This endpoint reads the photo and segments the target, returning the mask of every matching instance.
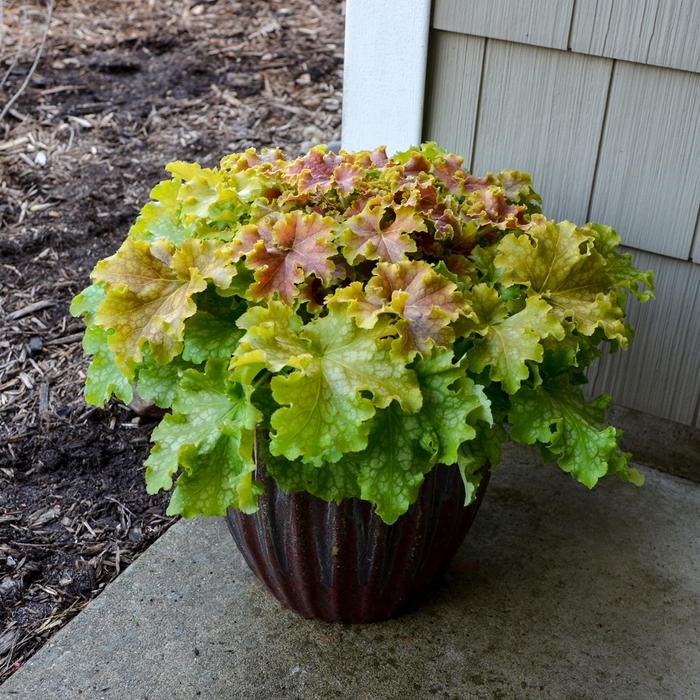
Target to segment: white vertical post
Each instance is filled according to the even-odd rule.
[[[371,149],[385,144],[390,154],[420,143],[422,135],[422,124],[431,0],[346,0],[345,52],[343,102],[342,146],[346,150]]]

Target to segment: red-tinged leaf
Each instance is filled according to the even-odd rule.
[[[472,311],[457,291],[457,286],[441,275],[437,274],[429,263],[405,261],[397,264],[380,263],[375,269],[375,274],[367,284],[366,295],[369,300],[387,304],[403,318],[397,325],[402,335],[393,343],[395,351],[411,359],[418,351],[425,355],[433,345],[448,346],[454,341],[454,332],[447,326],[462,313],[467,315]]]
[[[406,163],[402,166],[402,173],[405,178],[417,178],[422,173],[429,173],[431,166],[430,161],[422,154],[418,152],[414,152]]]
[[[504,190],[505,197],[509,200],[519,202],[522,195],[529,195],[531,191],[531,178],[529,174],[517,171],[505,171],[499,174],[499,181],[501,186]]]
[[[460,213],[462,220],[466,222],[475,221],[480,225],[491,225],[502,230],[506,228],[518,228],[527,225],[523,218],[526,207],[510,204],[506,201],[503,191],[499,188],[491,186],[472,194],[461,208]]]
[[[343,247],[343,253],[350,264],[354,264],[357,257],[362,256],[367,259],[398,262],[406,258],[406,253],[417,251],[416,243],[406,234],[425,230],[426,226],[424,220],[416,214],[413,207],[400,206],[395,208],[389,206],[387,201],[376,198],[369,201],[362,213],[349,218],[346,223],[347,228],[341,235],[339,240]],[[394,220],[388,225],[384,223],[386,214],[395,216]]]
[[[451,201],[445,202],[444,198],[440,196],[436,187],[427,183],[417,181],[401,188],[405,190],[409,188],[410,193],[405,203],[408,206],[414,206],[419,213],[433,224],[435,238],[439,240],[452,237],[459,229],[460,223],[451,209],[456,208]]]
[[[427,231],[418,232],[414,233],[412,237],[417,244],[418,250],[426,255],[438,258],[442,257],[443,251],[443,247],[440,242],[438,242],[432,232],[425,230]]]
[[[259,231],[259,226],[253,225],[246,225],[239,230],[231,242],[231,253],[233,262],[238,262],[242,256],[247,255],[253,250],[255,246],[261,239],[261,235]]]
[[[333,240],[337,224],[332,219],[315,214],[305,215],[298,210],[285,215],[276,222],[271,230],[271,239],[269,239],[269,222],[261,222],[258,226],[261,238],[246,259],[246,266],[257,271],[255,277],[256,282],[249,289],[247,295],[249,299],[257,301],[272,299],[275,293],[289,304],[298,294],[298,285],[307,277],[313,274],[327,284],[330,280],[334,267],[331,257],[337,253]]]
[[[354,273],[353,269],[342,256],[336,255],[331,259],[335,267],[331,275],[330,282],[326,287],[318,277],[310,277],[298,287],[300,291],[298,299],[302,302],[307,302],[307,309],[314,313],[322,311],[324,307],[324,303],[325,299],[328,294],[328,287],[336,287],[341,281],[352,277]]]
[[[283,209],[286,206],[287,211],[302,208],[309,208],[314,209],[318,214],[320,209],[322,215],[327,213],[326,209],[322,209],[310,205],[313,197],[313,193],[307,192],[302,194],[298,194],[291,190],[286,192],[278,198],[276,205]]]
[[[321,147],[315,147],[310,150],[308,154],[291,164],[284,175],[284,179],[292,184],[296,183],[298,190],[300,194],[320,191],[324,193],[329,191],[333,184],[333,171],[343,162],[343,158],[332,153],[326,153]]]
[[[436,272],[429,263],[405,261],[397,264],[379,263],[375,269],[374,275],[367,284],[363,292],[361,285],[358,281],[337,291],[330,304],[347,304],[347,314],[355,319],[360,328],[373,328],[380,314],[385,313],[395,314],[401,318],[396,325],[401,335],[393,343],[394,353],[410,360],[419,352],[425,354],[435,345],[448,346],[454,341],[454,332],[447,326],[461,314],[471,315],[471,309],[458,292],[455,284]]]
[[[474,266],[468,258],[458,254],[453,254],[445,257],[444,259],[445,265],[450,272],[459,278],[470,278],[474,272]]]
[[[439,194],[437,189],[433,184],[419,182],[415,182],[405,186],[404,190],[410,194],[404,203],[408,206],[415,206],[418,211],[423,214],[429,213],[437,204]]]
[[[326,291],[321,280],[315,277],[311,277],[303,283],[299,285],[298,301],[307,304],[307,310],[311,313],[315,314],[319,313],[323,310]]]
[[[450,194],[457,195],[464,195],[466,191],[465,188],[465,179],[469,174],[462,169],[463,157],[449,154],[445,155],[436,159],[431,168],[431,174],[443,183]]]
[[[362,178],[364,174],[363,170],[358,166],[347,163],[337,166],[333,172],[333,182],[338,190],[343,194],[347,194],[353,190],[356,182]]]
[[[370,153],[370,159],[373,164],[378,168],[384,168],[390,161],[386,153],[386,146],[382,146]]]
[[[364,196],[353,201],[353,202],[347,209],[343,214],[346,219],[348,219],[359,214],[361,214],[368,204],[374,197]]]
[[[434,208],[428,215],[429,219],[433,224],[435,228],[435,239],[442,240],[454,237],[455,233],[460,230],[460,223],[454,214],[451,208],[442,203]]]
[[[242,154],[233,154],[224,158],[221,163],[222,168],[230,171],[234,173],[244,171],[257,166],[263,166],[258,170],[261,172],[276,172],[288,163],[287,157],[277,148],[269,150],[264,148],[259,154],[254,148],[249,148]]]
[[[341,156],[349,163],[355,164],[364,170],[383,169],[387,164],[391,162],[386,153],[386,147],[382,146],[371,152],[367,151],[363,151],[356,153],[348,153],[341,150]]]
[[[486,188],[495,184],[497,182],[491,173],[487,173],[482,179],[472,175],[468,175],[465,180],[465,184],[464,184],[466,192],[475,192]]]

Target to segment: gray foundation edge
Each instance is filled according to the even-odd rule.
[[[608,423],[624,431],[620,446],[626,451],[632,453],[634,463],[654,468],[667,473],[700,483],[700,429],[678,423],[619,405],[612,405],[607,415]]]

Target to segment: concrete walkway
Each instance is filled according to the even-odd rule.
[[[494,475],[476,523],[448,573],[418,609],[387,623],[352,627],[306,621],[282,608],[248,571],[221,519],[179,522],[0,689],[1,700],[138,700],[309,699],[350,698],[359,700],[555,698],[565,700],[689,700],[700,697],[700,484],[645,468],[646,485],[641,489],[609,479],[590,492],[553,466],[541,467],[530,450],[510,445]]]

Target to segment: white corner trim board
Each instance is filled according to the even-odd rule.
[[[371,149],[385,144],[390,154],[420,143],[422,134],[422,123],[431,0],[346,0],[345,52],[343,102],[342,147],[346,150]]]

